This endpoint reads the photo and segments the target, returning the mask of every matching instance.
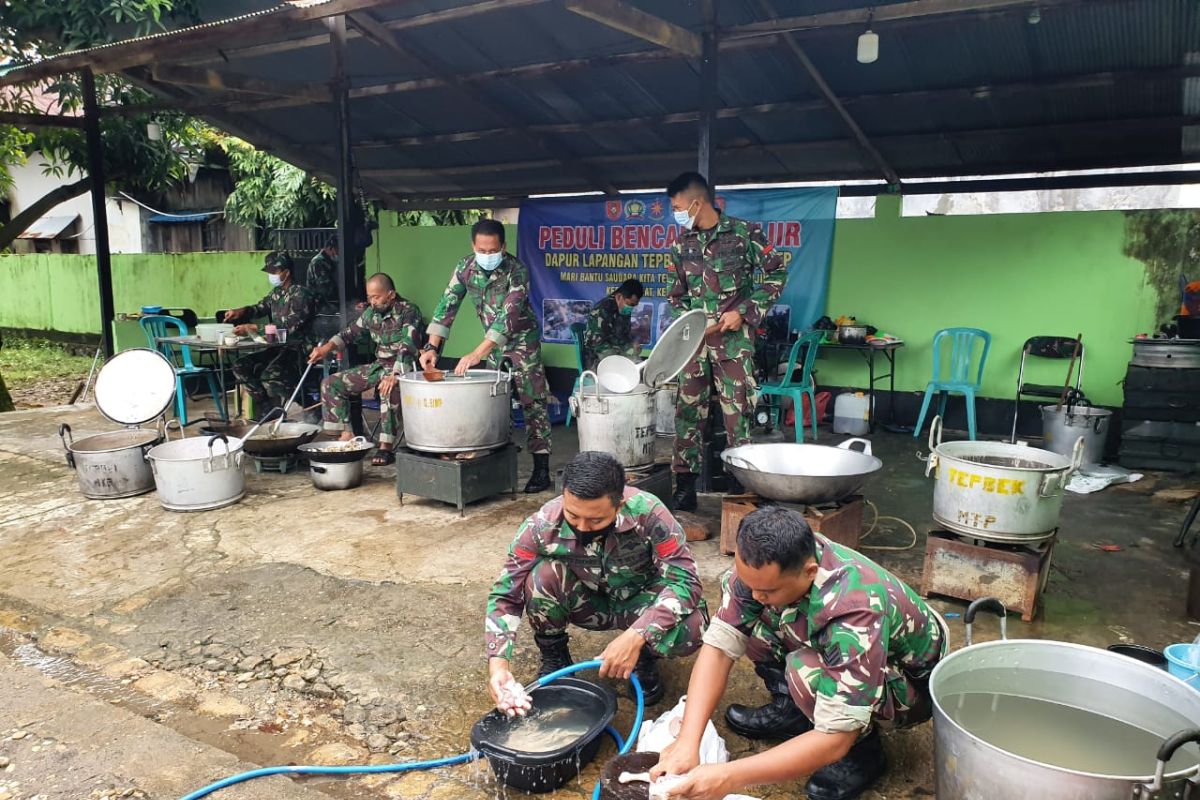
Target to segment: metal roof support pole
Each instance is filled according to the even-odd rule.
[[[349,100],[349,82],[346,72],[345,52],[346,36],[346,20],[343,14],[329,19],[330,37],[334,57],[333,76],[330,87],[335,106],[336,128],[336,193],[338,249],[340,277],[338,283],[340,315],[343,328],[349,325],[351,305],[356,298],[356,281],[354,273],[357,268],[357,253],[352,253],[353,239],[351,228],[352,178]]]
[[[83,87],[84,121],[88,159],[88,173],[92,180],[91,193],[101,324],[101,341],[106,359],[114,354],[113,323],[115,312],[105,193],[105,178],[99,114],[94,75],[90,68],[85,68],[80,71]]]
[[[698,156],[697,171],[706,178],[711,186],[716,185],[711,170],[713,147],[712,130],[716,112],[718,89],[718,67],[717,62],[719,45],[717,36],[716,17],[716,0],[703,0],[702,9],[704,17],[704,31],[702,35],[702,48],[700,68],[700,106]]]

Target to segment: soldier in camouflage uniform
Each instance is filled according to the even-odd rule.
[[[707,182],[699,173],[683,173],[668,186],[674,217],[682,230],[670,253],[674,278],[668,298],[674,316],[693,309],[703,309],[710,324],[720,328],[708,336],[696,358],[680,374],[676,419],[676,436],[673,466],[678,487],[672,503],[676,510],[695,510],[697,502],[694,482],[701,467],[702,439],[714,384],[722,412],[728,448],[750,442],[750,420],[757,393],[753,364],[755,330],[781,292],[787,277],[785,261],[766,239],[759,225],[731,217],[715,209]],[[761,282],[755,287],[756,272],[761,272]]]
[[[287,345],[249,353],[238,358],[232,368],[235,379],[246,387],[260,416],[275,407],[282,407],[295,388],[300,375],[300,354],[311,344],[314,301],[307,289],[292,282],[292,260],[287,256],[273,252],[266,256],[263,271],[267,273],[273,289],[257,304],[226,312],[224,322],[234,323],[267,317],[278,329],[287,331]],[[257,324],[248,322],[234,327],[237,335],[252,335],[260,332]]]
[[[771,505],[745,517],[738,532],[734,569],[723,578],[722,606],[708,629],[690,681],[684,721],[677,744],[665,751],[653,773],[689,774],[689,783],[671,790],[683,797],[722,796],[750,785],[781,782],[812,774],[805,789],[810,800],[849,800],[860,795],[886,768],[878,728],[908,727],[930,719],[932,709],[928,683],[932,670],[947,651],[945,623],[906,584],[862,555],[813,533],[799,512]],[[699,736],[725,689],[730,669],[740,656],[749,655],[773,698],[760,709],[731,704],[725,717],[732,729],[750,738],[790,739],[769,751],[727,764],[697,767]]]
[[[339,330],[341,326],[338,284],[338,262],[337,235],[333,234],[327,239],[323,247],[310,261],[307,267],[305,278],[305,286],[315,298],[315,312],[314,331],[320,339],[325,339]]]
[[[539,678],[571,664],[567,630],[570,623],[589,630],[622,630],[622,634],[610,643],[602,655],[604,677],[626,678],[634,671],[642,683],[648,705],[659,702],[665,691],[657,671],[657,658],[686,656],[699,648],[708,616],[697,571],[681,526],[656,496],[625,486],[624,468],[608,453],[584,451],[570,461],[563,472],[564,491],[521,525],[487,603],[486,640],[492,696],[500,704],[503,686],[512,679],[509,669],[516,633],[523,613],[527,616],[542,658]]]
[[[406,363],[411,370],[419,354],[418,342],[424,322],[419,307],[398,296],[391,278],[382,272],[369,277],[366,285],[368,306],[346,329],[311,351],[309,363],[321,363],[334,349],[343,349],[357,341],[364,333],[368,334],[375,349],[376,361],[328,375],[321,383],[324,425],[328,431],[341,431],[343,441],[354,436],[348,426],[350,397],[378,387],[381,423],[378,451],[371,462],[377,466],[394,463],[393,445],[400,433],[400,395],[398,377]]]
[[[499,368],[505,359],[511,363],[515,392],[522,406],[529,450],[533,457],[533,472],[525,488],[526,493],[540,492],[550,487],[549,462],[551,428],[547,410],[548,386],[542,360],[538,324],[528,298],[529,276],[526,266],[504,250],[504,229],[501,223],[488,219],[477,222],[472,229],[473,254],[460,261],[427,329],[429,341],[421,355],[421,367],[428,369],[436,367],[439,349],[447,337],[464,297],[470,294],[485,332],[483,342],[459,360],[454,373],[460,374],[486,360],[491,368]]]
[[[594,370],[601,359],[614,354],[635,358],[641,353],[641,343],[633,341],[630,321],[632,314],[644,295],[644,288],[640,281],[628,278],[615,291],[595,304],[588,316],[582,344],[583,365],[585,369]]]

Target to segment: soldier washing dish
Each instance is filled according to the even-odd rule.
[[[224,322],[236,323],[246,320],[268,318],[278,329],[287,331],[286,345],[245,354],[236,361],[232,368],[235,379],[246,387],[260,416],[275,407],[281,407],[294,389],[299,377],[300,354],[311,342],[314,307],[313,296],[305,289],[292,281],[293,263],[290,257],[274,252],[267,254],[263,268],[272,287],[270,292],[255,305],[226,311]],[[258,334],[259,326],[252,322],[244,322],[233,329],[238,336]]]
[[[400,394],[398,377],[405,363],[411,365],[416,362],[423,320],[420,310],[416,305],[398,296],[392,280],[387,274],[377,273],[368,279],[366,285],[368,306],[346,329],[312,350],[308,359],[311,364],[319,363],[334,350],[353,344],[364,332],[368,334],[375,350],[375,361],[330,375],[321,384],[324,426],[328,431],[340,431],[342,440],[350,440],[354,433],[348,428],[350,398],[378,386],[381,423],[379,446],[372,462],[377,467],[395,462],[393,448],[400,431]]]
[[[476,348],[462,357],[455,368],[455,374],[462,375],[470,368],[488,359],[496,369],[505,359],[511,363],[514,386],[523,410],[528,447],[533,459],[533,472],[525,488],[525,493],[535,493],[550,488],[549,462],[551,429],[547,409],[548,386],[542,360],[538,324],[529,300],[529,273],[525,265],[505,250],[505,230],[500,222],[486,218],[472,226],[473,253],[459,261],[427,329],[429,340],[419,357],[423,369],[435,368],[439,351],[449,333],[464,297],[470,294],[485,332],[484,338]]]
[[[702,433],[708,416],[710,397],[715,388],[722,412],[728,448],[750,442],[750,419],[757,392],[753,363],[755,330],[783,289],[787,276],[784,260],[763,235],[760,225],[728,216],[715,208],[708,184],[701,174],[687,171],[672,181],[667,190],[680,234],[670,253],[670,268],[675,276],[668,297],[673,316],[694,309],[703,309],[715,331],[707,337],[695,360],[680,373],[676,420],[676,437],[673,464],[677,486],[672,505],[677,510],[692,511],[697,505],[695,482],[701,467]],[[762,272],[762,281],[756,288],[753,281],[756,268]]]
[[[489,690],[501,711],[517,710],[508,701],[504,688],[513,682],[510,665],[515,638],[523,614],[528,617],[541,658],[539,678],[572,664],[567,628],[571,623],[586,629],[623,631],[603,650],[601,677],[626,678],[635,672],[641,681],[648,706],[660,701],[665,691],[657,669],[657,658],[687,656],[698,649],[708,619],[696,566],[680,525],[662,503],[651,494],[625,486],[625,470],[611,455],[587,450],[570,460],[563,473],[563,495],[549,502],[521,525],[487,603],[486,646],[489,659]]]
[[[805,790],[809,800],[852,800],[868,788],[886,768],[878,729],[908,727],[928,720],[933,712],[928,683],[931,672],[948,648],[944,624],[910,587],[862,555],[814,533],[799,513],[777,506],[758,510],[744,518],[737,535],[734,568],[722,578],[722,604],[707,631],[689,683],[684,719],[677,741],[665,750],[651,775],[687,775],[686,781],[671,788],[671,797],[689,800],[716,800],[752,785],[780,783],[811,774]],[[724,693],[733,663],[746,654],[773,698],[760,709],[731,704],[725,718],[732,730],[750,738],[787,740],[769,750],[727,763],[699,766],[699,744],[705,726]]]
[[[589,313],[583,339],[583,364],[585,369],[594,370],[601,359],[614,354],[635,358],[640,354],[642,343],[632,340],[631,319],[645,292],[641,282],[635,279],[627,279],[616,290],[595,304]]]

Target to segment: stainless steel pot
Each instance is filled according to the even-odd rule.
[[[310,474],[314,486],[321,490],[341,490],[355,488],[361,484],[364,473],[364,462],[362,458],[357,460],[343,463],[310,463]]]
[[[992,597],[973,602],[963,617],[967,624],[967,646],[943,658],[930,677],[935,739],[936,789],[937,800],[994,800],[998,798],[1037,798],[1043,800],[1159,800],[1200,797],[1199,751],[1193,743],[1200,740],[1200,693],[1159,669],[1125,656],[1090,647],[1048,640],[1000,640],[972,646],[971,625],[978,610],[991,607],[1003,614],[1005,608]],[[1036,757],[1018,755],[988,741],[989,732],[968,722],[955,707],[959,697],[972,692],[1047,701],[1106,716],[1164,738],[1158,753],[1146,753],[1145,768],[1132,775],[1084,772],[1055,765],[1049,752]],[[1182,747],[1181,758],[1193,764],[1169,771],[1165,766]],[[1039,727],[1036,733],[1046,740],[1054,735]]]
[[[569,400],[578,425],[579,447],[581,451],[593,450],[612,454],[624,467],[638,467],[653,463],[656,431],[656,409],[655,390],[641,384],[627,392],[616,393],[602,390],[595,372],[589,370],[581,373],[580,388]]]
[[[421,372],[408,372],[399,377],[406,445],[415,450],[440,453],[495,449],[509,442],[511,427],[511,379],[507,372],[496,370],[468,370],[464,376],[456,376],[449,372],[445,373],[444,380],[433,382],[427,381]]]
[[[145,457],[149,450],[163,441],[165,428],[158,431],[134,428],[89,436],[75,441],[69,424],[63,423],[58,430],[66,453],[67,464],[75,470],[77,482],[83,495],[92,499],[113,499],[139,495],[153,490],[155,485],[152,470]]]
[[[658,436],[675,436],[675,420],[678,390],[678,383],[667,383],[655,391],[655,431]]]
[[[1071,474],[1079,468],[1083,454],[1083,439],[1076,440],[1071,457],[1036,448],[997,442],[971,441],[941,442],[941,418],[935,417],[929,435],[930,452],[925,473],[935,477],[933,512],[934,520],[948,529],[976,538],[1000,542],[1036,542],[1052,537],[1059,523],[1065,487]]]
[[[1082,464],[1098,464],[1102,460],[1112,414],[1110,410],[1085,406],[1078,406],[1059,408],[1052,405],[1041,406],[1045,449],[1072,458],[1077,439],[1083,441]]]
[[[837,501],[858,491],[870,475],[882,467],[882,462],[871,454],[870,442],[864,439],[850,439],[835,447],[811,444],[781,443],[743,445],[726,450],[720,455],[726,466],[744,487],[762,497],[783,502],[815,504]],[[861,451],[851,449],[856,445],[861,445]]]
[[[146,456],[151,465],[160,501],[164,508],[174,511],[195,511],[219,508],[238,502],[244,495],[245,479],[242,468],[243,453],[240,439],[230,439],[222,434],[206,438],[183,439],[164,443],[152,448]],[[219,442],[223,444],[219,447],[213,447]]]
[[[863,344],[868,334],[866,325],[844,325],[838,327],[837,331],[839,343],[846,344]]]

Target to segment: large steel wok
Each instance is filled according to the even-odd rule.
[[[243,441],[243,450],[250,455],[270,458],[284,456],[295,452],[299,446],[312,441],[320,432],[321,428],[314,424],[295,422],[282,422],[274,432],[272,424],[265,424],[249,438]],[[254,423],[237,420],[229,422],[210,422],[201,429],[202,433],[211,435],[222,434],[232,437],[242,438],[255,427]]]
[[[835,447],[811,444],[779,443],[744,445],[725,450],[721,457],[727,467],[745,488],[766,499],[811,505],[837,501],[857,492],[870,475],[882,467],[882,462],[871,454],[871,444],[865,439],[850,439]],[[850,449],[857,444],[863,446],[861,451]]]

